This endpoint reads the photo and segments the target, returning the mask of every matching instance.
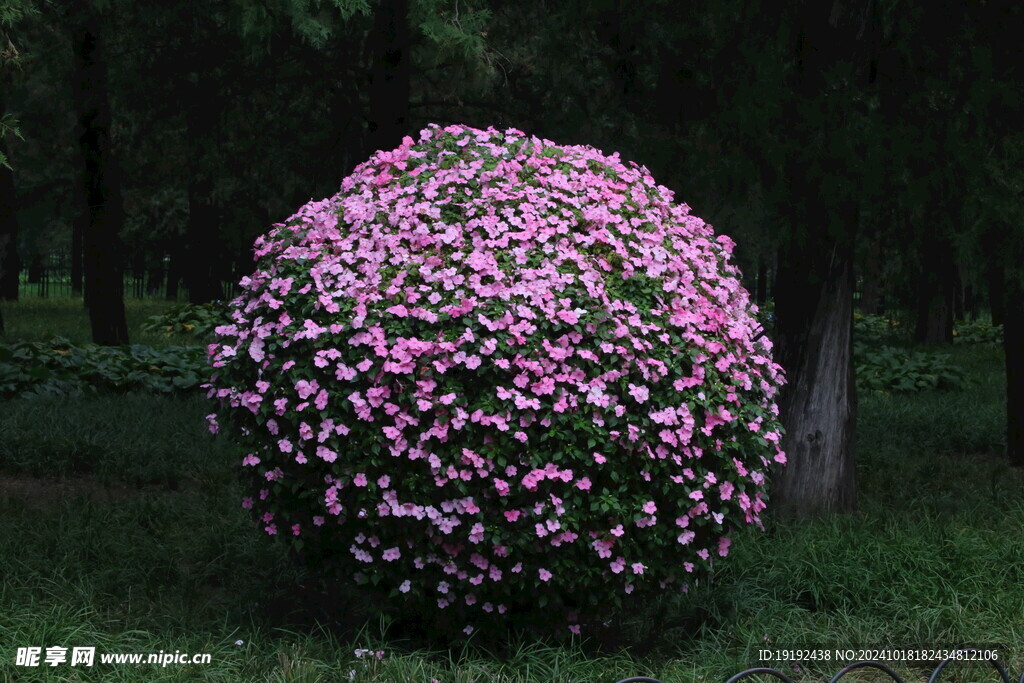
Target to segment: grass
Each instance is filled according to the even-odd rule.
[[[858,513],[810,522],[770,524],[766,533],[743,532],[710,582],[669,603],[668,615],[650,650],[596,649],[593,643],[471,643],[457,650],[436,650],[404,639],[366,613],[357,596],[349,596],[351,611],[324,618],[317,594],[296,589],[302,580],[281,546],[266,542],[245,517],[232,473],[233,449],[205,432],[203,399],[140,395],[7,401],[0,411],[0,680],[412,681],[614,681],[633,675],[650,675],[665,681],[721,681],[755,662],[757,649],[767,644],[839,647],[911,645],[953,647],[968,643],[998,643],[1014,678],[1024,669],[1024,474],[1004,464],[1002,356],[995,347],[964,345],[948,350],[971,379],[964,391],[861,395],[856,447],[860,508]],[[33,669],[13,666],[17,646],[95,646],[98,653],[210,653],[209,665],[96,664],[93,668],[63,666]],[[53,302],[28,302],[20,315],[9,315],[8,324],[30,309],[55,321],[20,321],[10,331],[41,336],[46,330],[71,329],[72,314]],[[962,667],[944,674],[943,681],[995,681],[994,672]],[[622,616],[634,642],[651,633],[650,613]],[[840,665],[787,670],[797,680],[826,680]],[[896,665],[909,682],[927,679],[925,670]],[[355,655],[358,648],[384,652],[382,658]],[[885,680],[865,674],[843,680]]]
[[[63,337],[76,344],[92,342],[88,314],[80,298],[63,297],[45,298],[25,296],[18,301],[0,303],[5,325],[5,335],[0,336],[0,342],[21,341],[47,341],[55,337]],[[157,346],[195,344],[195,338],[180,335],[170,335],[143,331],[139,328],[150,317],[161,313],[177,303],[156,299],[126,299],[125,303],[130,343]]]

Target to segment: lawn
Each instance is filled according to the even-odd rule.
[[[621,616],[624,648],[580,640],[566,646],[520,639],[497,643],[475,642],[449,650],[412,640],[377,618],[355,594],[338,606],[301,587],[302,577],[283,549],[256,531],[242,508],[232,469],[236,457],[229,443],[208,433],[202,417],[210,410],[202,396],[117,395],[15,398],[0,407],[0,680],[460,681],[610,681],[641,674],[668,681],[721,681],[756,662],[757,648],[783,644],[840,648],[906,645],[953,647],[969,644],[1000,644],[1003,663],[1015,679],[1024,667],[1024,473],[1004,464],[1002,358],[998,346],[962,344],[948,350],[969,381],[961,391],[932,390],[900,395],[862,393],[856,441],[860,511],[813,522],[770,523],[766,533],[742,532],[710,581],[688,595],[670,598],[665,622],[654,628],[652,611]],[[95,647],[99,653],[209,653],[210,664],[105,664],[27,668],[14,665],[16,649],[29,646]],[[9,339],[44,339],[56,334],[86,342],[84,313],[71,301],[30,301],[3,305]],[[160,302],[130,302],[128,310],[135,343],[179,344],[183,342],[139,333],[138,324],[167,305]],[[941,680],[998,680],[992,671],[960,666]],[[796,680],[824,680],[841,667],[787,669]],[[911,681],[926,680],[925,669],[895,665]],[[843,680],[888,680],[864,675]]]

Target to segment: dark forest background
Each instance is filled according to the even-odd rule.
[[[853,312],[902,317],[919,345],[951,344],[954,320],[983,318],[1003,327],[1007,380],[1007,458],[1024,464],[1024,136],[1021,103],[1023,10],[1011,0],[650,1],[364,0],[219,0],[142,3],[117,0],[2,0],[0,21],[0,300],[59,286],[84,297],[95,343],[128,344],[124,295],[206,302],[231,296],[233,283],[250,269],[252,239],[308,201],[334,194],[344,176],[377,149],[391,149],[429,123],[516,128],[564,144],[588,144],[646,166],[700,216],[738,241],[737,258],[754,299],[772,313],[777,357],[790,378],[782,403],[790,465],[778,475],[772,500],[778,509],[803,515],[855,508],[851,438],[856,412],[852,349]]]

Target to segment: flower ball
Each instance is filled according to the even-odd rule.
[[[734,243],[694,215],[642,167],[586,146],[562,146],[513,130],[431,126],[393,150],[379,152],[348,176],[335,196],[308,204],[255,242],[255,265],[209,353],[214,374],[208,389],[221,406],[208,420],[240,444],[239,465],[250,491],[243,501],[264,533],[328,555],[344,577],[390,594],[391,600],[446,611],[469,632],[476,623],[539,610],[575,633],[591,614],[685,588],[729,552],[732,532],[761,522],[769,467],[784,462],[775,396],[783,378],[730,257]]]

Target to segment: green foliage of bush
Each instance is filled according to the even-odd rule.
[[[221,302],[211,302],[204,304],[195,304],[187,303],[174,306],[159,315],[151,316],[141,327],[142,331],[161,333],[168,335],[190,335],[201,338],[212,335],[215,327],[228,323],[225,307]]]
[[[30,395],[61,395],[70,393],[112,391],[142,391],[165,394],[192,391],[205,379],[205,350],[198,346],[170,346],[159,349],[141,345],[111,347],[92,344],[74,345],[61,338],[56,338],[48,342],[20,342],[0,345],[0,398]]]
[[[863,390],[910,392],[928,389],[941,389],[960,390],[964,383],[964,373],[951,360],[949,356],[937,353],[899,348],[891,346],[872,347],[863,345],[854,345],[854,363],[858,387]]]
[[[879,343],[891,340],[895,337],[899,337],[904,335],[900,321],[881,315],[855,313],[853,326],[854,332],[854,338],[856,342],[873,343]]]
[[[976,344],[984,344],[988,343],[997,344],[1003,342],[1003,325],[994,325],[990,323],[978,321],[961,321],[956,324],[953,334],[955,343]]]

